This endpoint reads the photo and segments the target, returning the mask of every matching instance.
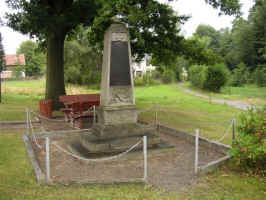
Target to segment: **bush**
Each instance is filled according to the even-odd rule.
[[[15,68],[12,72],[12,76],[15,77],[16,80],[20,80],[25,78],[25,67],[23,66],[19,66],[15,67]]]
[[[242,86],[248,82],[248,78],[250,74],[249,73],[247,69],[247,68],[244,63],[241,63],[237,65],[237,66],[233,71],[231,83],[230,85],[233,86]]]
[[[229,72],[227,68],[224,64],[217,64],[213,66],[208,66],[206,70],[203,71],[203,77],[202,75],[203,80],[202,81],[202,85],[203,89],[206,89],[215,92],[219,92],[221,87],[225,86],[227,81],[229,77]]]
[[[202,88],[202,81],[203,77],[202,79],[204,69],[208,67],[204,65],[194,65],[189,68],[189,79],[191,82],[193,86],[200,88]]]
[[[256,84],[261,87],[265,87],[266,85],[266,65],[261,65],[259,66],[258,66],[255,72],[255,76]]]
[[[213,66],[197,65],[190,67],[189,72],[189,79],[194,86],[199,88],[204,89],[215,92],[219,92],[221,87],[223,87],[226,83],[228,79],[229,75],[229,71],[225,65],[223,64],[217,64]]]
[[[160,83],[157,79],[157,81],[153,79],[153,77],[149,75],[144,75],[141,77],[136,77],[134,80],[134,85],[137,86],[144,86],[155,85]]]
[[[152,75],[151,75],[153,79],[160,79],[161,77],[161,73],[159,71],[155,70],[153,70],[152,73]]]
[[[171,83],[175,81],[176,74],[175,73],[175,72],[169,69],[165,69],[162,75],[162,79],[163,83]]]
[[[245,170],[250,170],[256,173],[266,175],[266,148],[265,144],[266,140],[266,105],[263,109],[256,109],[256,111],[251,109],[246,113],[241,114],[240,119],[240,123],[238,127],[238,132],[239,132],[238,136],[236,140],[233,144],[233,148],[231,149],[231,153],[234,157],[234,162],[235,160],[236,165]]]

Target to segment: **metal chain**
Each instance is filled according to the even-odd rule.
[[[34,132],[34,128],[32,124],[31,116],[30,115],[29,119],[31,131],[31,135],[33,136],[33,139],[36,145],[39,149],[43,149],[43,147],[38,143]]]
[[[229,132],[233,124],[233,119],[230,124],[225,133],[220,139],[216,140],[216,142],[221,142]]]
[[[51,119],[40,115],[32,111],[30,112],[40,119],[42,119],[53,122],[65,122],[65,120],[63,120]]]
[[[54,142],[51,144],[53,145],[60,151],[69,155],[80,160],[91,162],[100,162],[112,160],[116,159],[125,155],[131,151],[139,145],[142,141],[143,140],[141,140],[126,151],[117,155],[106,158],[94,159],[89,159],[82,157],[81,157],[70,152],[66,150]]]

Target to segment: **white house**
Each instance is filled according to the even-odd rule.
[[[134,77],[142,77],[144,74],[149,73],[151,74],[151,71],[156,69],[156,67],[149,64],[148,61],[150,58],[150,57],[146,55],[141,62],[137,63],[138,62],[133,62],[132,65],[134,73]]]

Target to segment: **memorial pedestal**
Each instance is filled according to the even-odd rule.
[[[137,123],[137,111],[135,103],[134,91],[133,72],[131,65],[131,53],[128,30],[124,24],[112,24],[105,33],[104,40],[104,48],[101,85],[101,96],[100,105],[97,111],[98,120],[97,124],[94,124],[92,128],[92,134],[82,137],[81,142],[84,147],[91,152],[111,152],[119,150],[123,150],[134,144],[141,139],[143,135],[148,135],[148,146],[152,146],[160,143],[159,137],[151,134],[151,129],[144,125]]]

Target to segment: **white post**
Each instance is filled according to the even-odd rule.
[[[49,137],[46,137],[46,181],[48,185],[50,182],[50,144]]]
[[[144,177],[143,178],[146,183],[147,179],[147,136],[143,136],[143,146],[144,160]]]
[[[93,124],[97,123],[96,122],[96,117],[95,104],[93,107]]]
[[[194,170],[196,176],[198,173],[198,149],[199,135],[199,129],[196,129],[195,142],[195,161],[194,165],[195,163]]]
[[[158,107],[156,103],[155,108],[155,126],[157,130],[158,128]]]
[[[26,108],[26,134],[29,135],[30,134],[30,130],[29,117],[29,108]]]

